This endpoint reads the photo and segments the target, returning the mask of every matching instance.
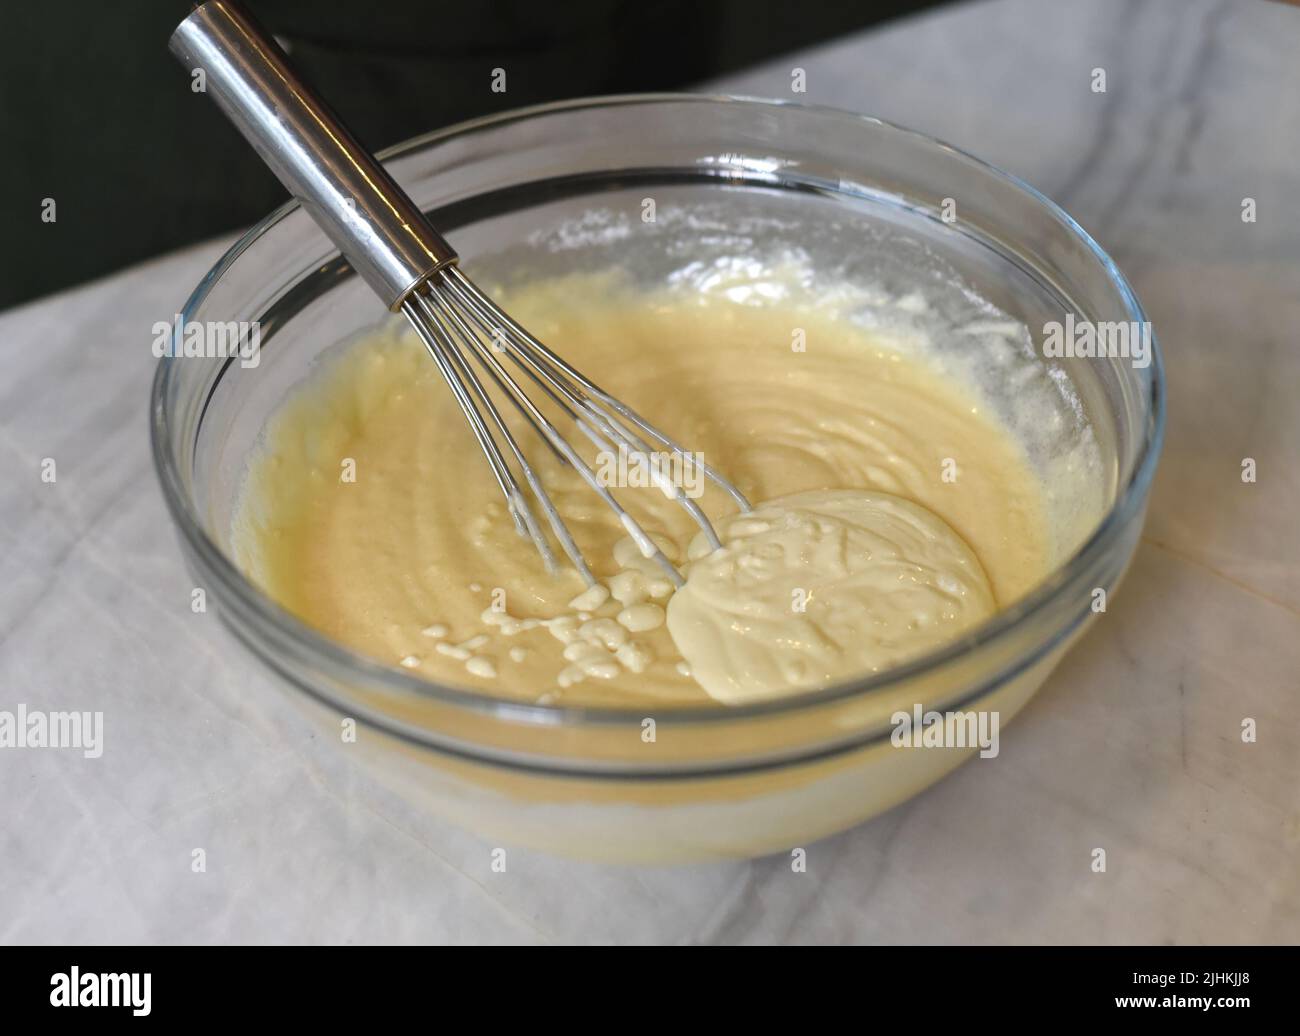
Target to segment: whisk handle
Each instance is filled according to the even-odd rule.
[[[456,261],[456,252],[428,222],[416,205],[293,69],[282,49],[232,0],[209,0],[196,8],[174,31],[168,47],[194,74],[194,89],[210,93],[224,113],[390,309],[397,310],[414,286],[438,269]]]

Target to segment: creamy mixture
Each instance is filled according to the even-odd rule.
[[[825,685],[844,675],[873,672],[920,653],[991,616],[997,607],[987,576],[970,547],[935,513],[897,496],[859,490],[828,490],[800,493],[723,520],[719,531],[726,550],[711,550],[701,534],[692,545],[689,582],[670,601],[667,626],[696,679],[715,699],[738,703],[779,695],[793,687]]]
[[[231,538],[241,567],[276,600],[324,633],[378,660],[436,680],[534,701],[591,704],[750,702],[882,670],[959,636],[1034,586],[1051,566],[1043,488],[1018,445],[963,385],[930,365],[907,335],[862,329],[793,304],[740,305],[719,294],[635,293],[610,277],[544,281],[499,299],[522,323],[595,380],[730,477],[756,507],[742,516],[728,496],[710,486],[697,501],[715,522],[726,549],[710,553],[689,516],[655,487],[614,491],[688,580],[680,591],[637,549],[607,507],[524,426],[518,436],[600,581],[589,590],[571,569],[548,575],[530,541],[516,536],[497,486],[441,376],[413,335],[395,328],[346,347],[288,400],[268,429],[247,474]],[[636,487],[637,471],[612,465],[611,473]],[[556,424],[577,444],[581,437],[558,416]]]

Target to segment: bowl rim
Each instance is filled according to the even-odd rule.
[[[250,582],[207,532],[190,503],[178,465],[168,446],[169,419],[166,405],[175,357],[162,357],[157,366],[150,393],[150,433],[153,461],[167,507],[183,538],[203,566],[247,612],[291,639],[295,647],[403,698],[435,702],[541,726],[640,723],[648,706],[626,707],[542,704],[436,683],[365,656],[315,630]],[[1153,328],[1145,433],[1127,482],[1117,488],[1114,501],[1087,539],[1029,592],[964,635],[901,665],[815,690],[738,706],[712,702],[704,705],[654,707],[655,718],[685,724],[764,718],[809,710],[881,692],[961,659],[971,652],[1004,639],[1059,597],[1074,575],[1094,562],[1144,508],[1166,432],[1166,390],[1162,354]],[[1146,325],[1148,318],[1127,279],[1110,256],[1066,211],[1027,182],[959,148],[922,133],[880,118],[830,106],[736,94],[655,92],[573,98],[517,108],[470,119],[407,139],[376,154],[381,161],[399,159],[455,137],[559,112],[623,106],[695,103],[804,110],[904,135],[970,162],[1028,196],[1084,244],[1118,292],[1131,319]],[[182,327],[229,268],[266,233],[301,206],[291,198],[244,232],[202,277],[183,306],[180,316]],[[1002,668],[1013,673],[1026,653],[1039,654],[1037,639]],[[1001,681],[1002,672],[979,681],[986,687]]]

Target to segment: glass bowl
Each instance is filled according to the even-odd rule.
[[[151,394],[151,431],[157,472],[189,566],[227,626],[358,763],[401,793],[493,841],[603,860],[674,861],[757,855],[798,847],[862,821],[916,794],[975,753],[971,748],[907,749],[890,739],[898,710],[988,710],[1005,723],[1024,705],[1094,615],[1097,588],[1110,592],[1121,580],[1138,538],[1164,426],[1164,387],[1158,350],[1144,368],[1120,358],[1044,358],[1036,342],[1046,320],[1147,321],[1134,294],[1111,260],[1070,217],[1030,187],[949,146],[881,121],[837,111],[732,97],[655,95],[574,100],[475,120],[401,144],[382,156],[395,177],[457,246],[471,274],[486,286],[532,276],[619,266],[653,286],[768,255],[797,253],[823,275],[899,288],[922,277],[943,305],[1007,314],[1033,330],[1004,372],[985,381],[985,395],[1047,477],[1070,436],[1092,435],[1100,463],[1088,489],[1099,496],[1095,520],[1070,528],[1079,511],[1066,493],[1056,506],[1058,565],[1038,587],[965,637],[893,670],[810,693],[747,707],[598,709],[532,704],[436,684],[361,656],[311,630],[250,583],[231,560],[230,521],[245,465],[268,419],[290,390],[347,341],[389,317],[304,212],[287,203],[242,237],[203,279],[183,309],[183,322],[258,321],[261,361],[179,356],[161,359]],[[1053,434],[1027,420],[1029,398],[1048,402]],[[644,198],[654,197],[659,215],[653,226],[641,220]],[[941,343],[960,364],[964,338]],[[355,720],[356,740],[344,739],[345,720]]]

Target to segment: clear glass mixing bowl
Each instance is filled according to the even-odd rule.
[[[1101,458],[1101,521],[1065,538],[1059,565],[1038,588],[965,638],[895,670],[817,692],[753,706],[647,711],[532,705],[432,683],[363,657],[311,630],[253,586],[231,561],[229,523],[244,465],[274,408],[333,348],[388,317],[303,211],[288,203],[242,237],[199,284],[182,312],[183,321],[260,321],[263,354],[256,368],[217,358],[163,358],[152,389],[151,422],[156,468],[189,565],[227,625],[337,739],[342,718],[357,721],[357,742],[339,745],[389,785],[498,843],[529,845],[590,858],[669,861],[759,854],[796,847],[861,821],[917,793],[973,754],[967,749],[902,749],[891,744],[891,716],[898,710],[996,710],[1004,725],[1028,700],[1093,615],[1094,590],[1115,588],[1137,543],[1163,430],[1164,391],[1159,354],[1143,369],[1119,358],[1046,360],[1027,342],[1017,364],[1038,367],[987,385],[992,404],[1046,472],[1053,438],[1023,425],[1020,394],[1061,385],[1060,419],[1091,427]],[[472,276],[485,283],[619,265],[649,285],[742,257],[795,251],[836,277],[900,286],[922,277],[944,298],[985,300],[1034,330],[1068,313],[1094,321],[1146,321],[1129,285],[1096,243],[1060,209],[1029,187],[951,147],[881,121],[830,110],[736,98],[654,95],[570,101],[476,120],[402,144],[383,156],[394,175],[459,249]],[[642,198],[655,197],[661,218],[651,227],[640,220]],[[943,343],[959,362],[962,340]]]

